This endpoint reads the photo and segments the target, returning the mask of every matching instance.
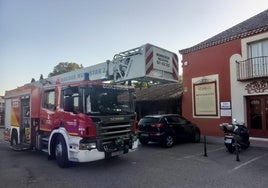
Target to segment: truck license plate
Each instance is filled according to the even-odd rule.
[[[118,151],[116,151],[111,153],[111,155],[112,157],[120,155],[121,155],[125,152],[122,150]]]

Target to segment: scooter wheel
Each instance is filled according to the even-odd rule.
[[[235,149],[236,148],[232,146],[228,146],[227,149],[229,153],[234,153]]]

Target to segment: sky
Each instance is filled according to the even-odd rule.
[[[268,0],[145,0],[26,0],[0,0],[0,96],[4,95],[5,91],[18,87],[30,82],[34,77],[37,81],[42,73],[45,79],[59,62],[73,62],[81,64],[85,67],[111,60],[115,54],[150,43],[178,54],[180,64],[181,58],[178,51],[195,45],[253,16],[267,9],[268,5]],[[178,70],[181,74],[181,65]]]

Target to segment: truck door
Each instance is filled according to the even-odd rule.
[[[21,98],[21,119],[20,136],[20,143],[23,143],[30,144],[31,133],[31,129],[30,112],[30,98],[29,96],[25,96]]]
[[[42,98],[42,106],[40,116],[40,128],[42,131],[46,131],[49,132],[53,129],[55,116],[56,106],[56,95],[55,89],[50,89],[52,90],[48,90],[44,91]]]
[[[69,134],[77,134],[78,118],[79,115],[78,115],[81,111],[79,103],[79,88],[76,86],[72,87],[70,87],[62,89],[61,94],[61,107],[63,110],[63,112],[61,114],[61,121],[62,126],[64,126],[67,131],[68,129]]]

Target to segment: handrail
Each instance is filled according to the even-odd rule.
[[[256,57],[245,59],[247,60],[240,61],[236,61],[237,65],[237,80],[241,81],[243,80],[247,80],[259,78],[267,78],[268,76],[268,56],[259,56],[261,57]]]

